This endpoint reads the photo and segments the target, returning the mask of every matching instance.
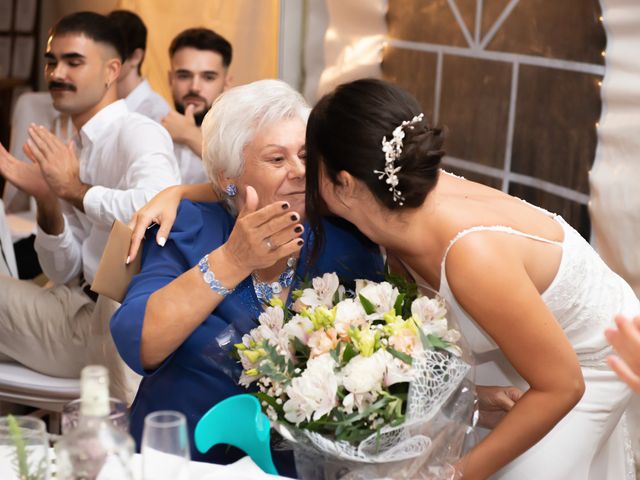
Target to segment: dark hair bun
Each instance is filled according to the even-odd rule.
[[[445,152],[442,148],[444,141],[444,133],[442,129],[429,126],[425,118],[420,123],[404,127],[405,136],[403,140],[403,151],[396,163],[396,167],[402,167],[398,174],[398,186],[404,198],[403,207],[418,207],[423,203],[427,193],[432,189],[438,174],[441,160]],[[390,194],[389,199],[392,203],[384,202],[389,208],[398,208]]]

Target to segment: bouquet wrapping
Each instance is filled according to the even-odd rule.
[[[277,296],[259,317],[258,326],[245,335],[236,348],[243,370],[239,383],[247,387],[255,385],[264,410],[281,436],[293,443],[298,473],[301,479],[371,479],[375,478],[454,479],[453,464],[459,459],[474,411],[475,395],[470,381],[471,359],[458,329],[448,320],[446,302],[437,296],[423,295],[416,285],[392,276],[383,282],[357,280],[353,289],[347,289],[332,272],[313,279],[307,287],[294,292],[295,303],[288,309]]]

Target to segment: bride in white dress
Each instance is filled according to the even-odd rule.
[[[553,215],[499,191],[440,171],[442,132],[429,126],[414,98],[396,86],[378,80],[361,80],[343,85],[319,101],[310,116],[307,131],[307,214],[312,221],[325,207],[349,221],[447,299],[478,360],[477,384],[513,384],[527,391],[502,421],[457,464],[465,480],[491,478],[514,480],[623,480],[635,478],[625,435],[624,412],[632,392],[607,366],[606,357],[612,352],[602,333],[618,312],[631,317],[640,313],[640,303],[626,282],[609,269],[584,239],[559,216]]]

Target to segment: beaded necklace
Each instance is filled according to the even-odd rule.
[[[284,289],[288,288],[292,285],[295,273],[296,260],[294,257],[290,257],[287,261],[287,267],[279,276],[277,281],[271,282],[263,282],[254,271],[251,275],[254,289],[256,296],[260,302],[268,304],[274,295],[279,295]]]

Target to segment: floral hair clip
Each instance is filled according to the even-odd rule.
[[[386,177],[385,183],[389,185],[389,190],[393,195],[393,201],[398,202],[400,206],[404,205],[404,198],[401,191],[397,188],[399,182],[397,174],[401,169],[401,166],[396,167],[395,163],[402,154],[403,140],[405,136],[404,127],[411,126],[422,121],[424,117],[423,113],[418,114],[409,121],[403,121],[401,125],[395,128],[393,132],[393,139],[387,140],[385,135],[382,140],[382,150],[385,155],[385,166],[384,170],[374,170],[373,172],[377,174],[380,181]]]

